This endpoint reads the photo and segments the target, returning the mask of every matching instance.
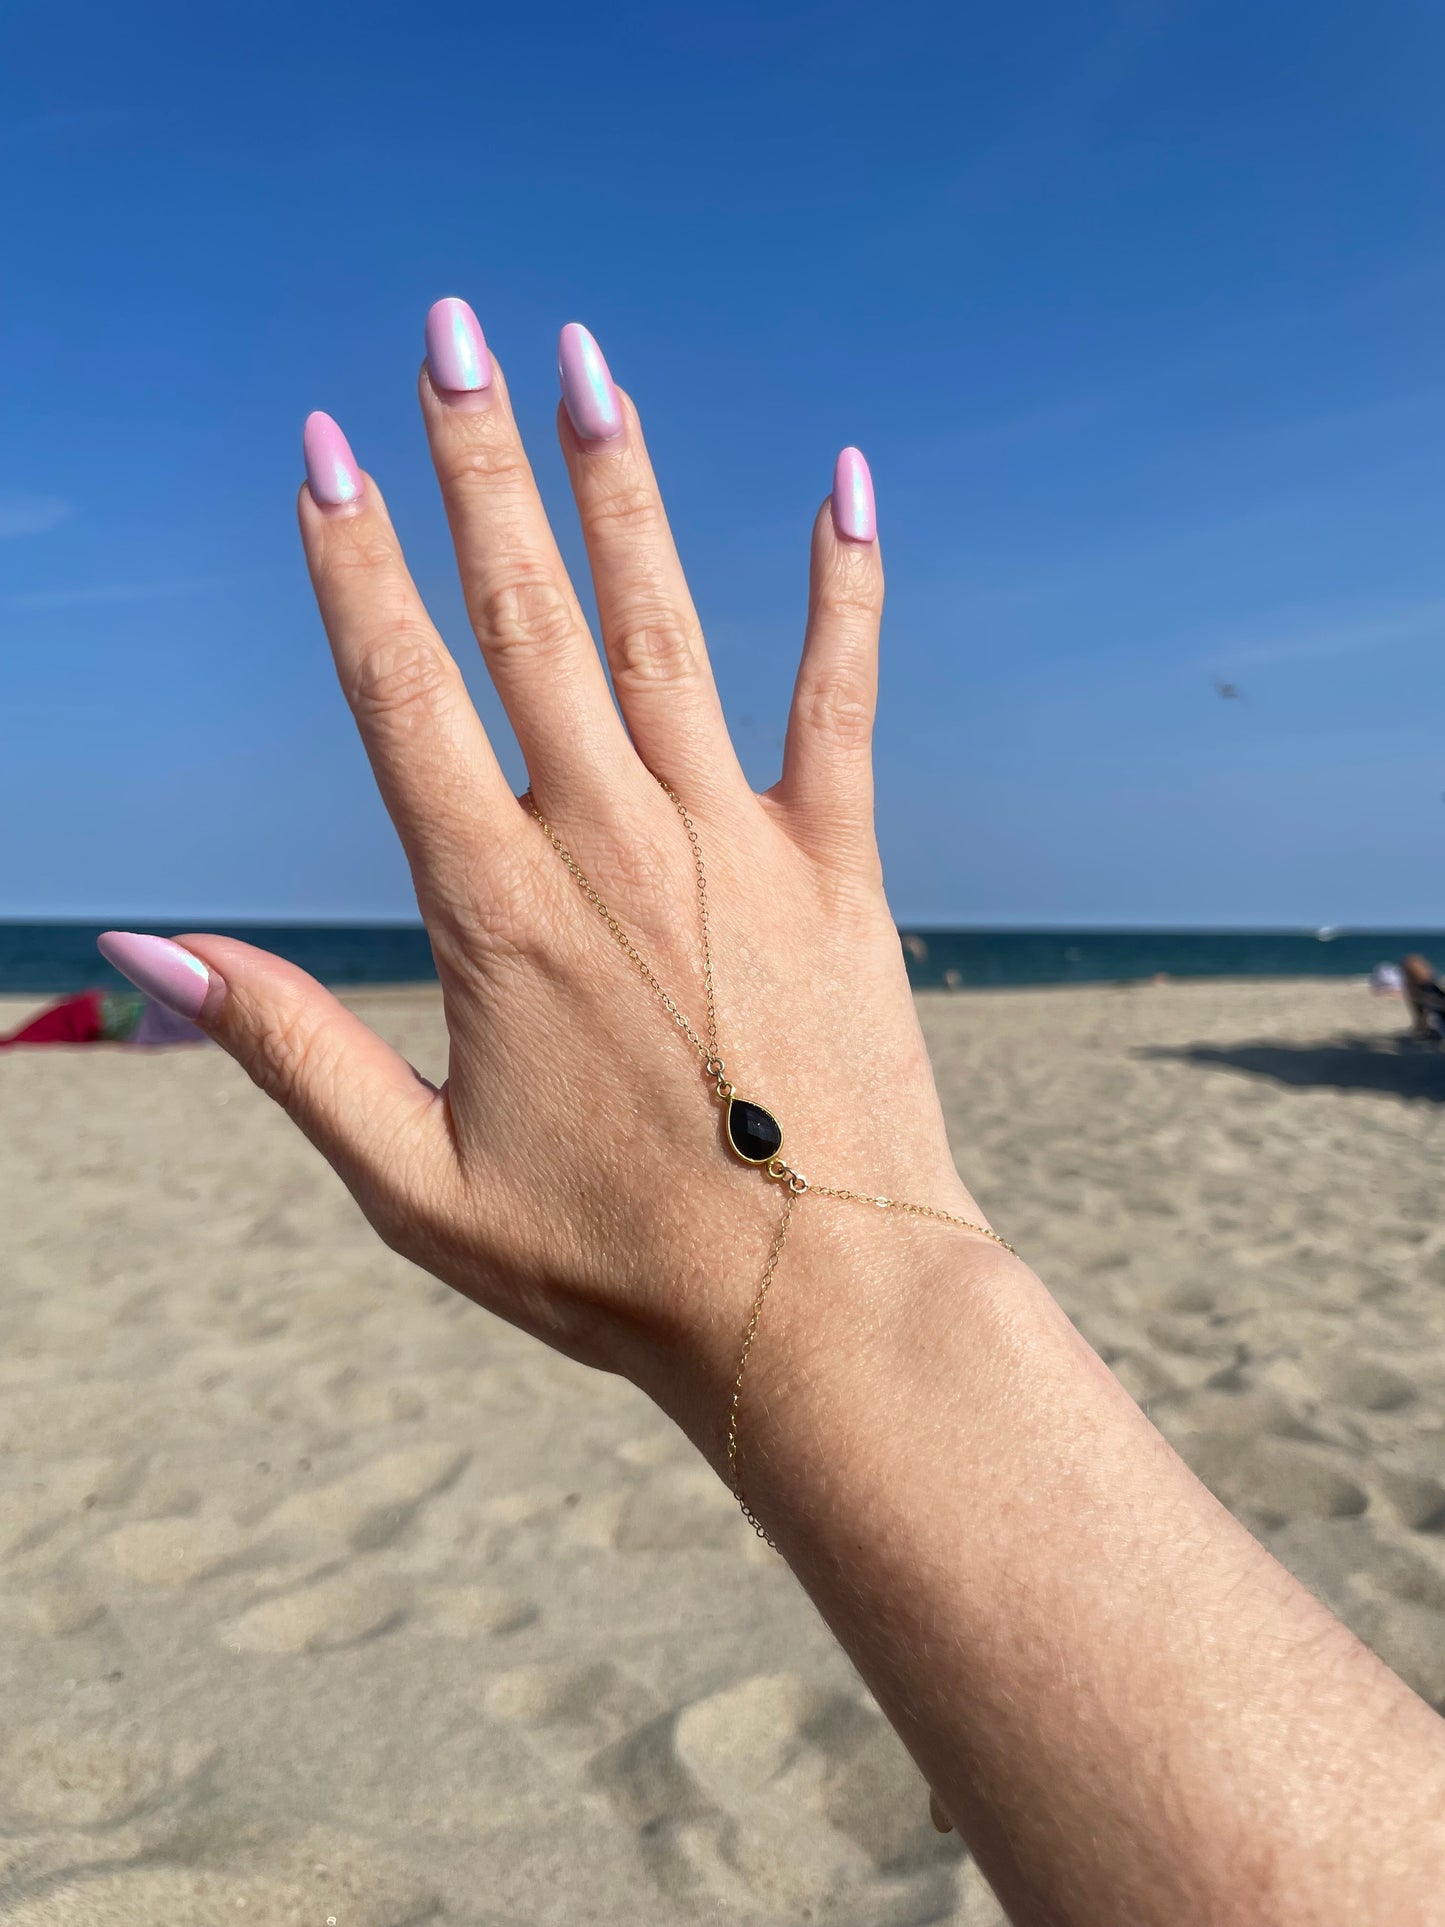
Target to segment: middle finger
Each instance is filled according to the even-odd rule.
[[[560,359],[564,394],[558,424],[589,555],[604,645],[621,711],[639,754],[649,769],[683,785],[695,801],[723,789],[743,790],[746,783],[732,748],[704,642],[634,407],[614,386],[596,342],[578,323],[563,329]]]
[[[420,378],[421,407],[453,537],[468,612],[485,660],[517,736],[533,785],[543,794],[611,788],[636,760],[610,695],[600,660],[553,536],[513,416],[501,372],[491,360],[471,309],[458,300],[438,302],[427,319],[428,362]]]

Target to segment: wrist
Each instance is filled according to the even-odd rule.
[[[848,1202],[810,1197],[796,1199],[777,1268],[759,1306],[758,1294],[783,1214],[783,1197],[769,1194],[767,1215],[749,1214],[749,1227],[724,1258],[729,1278],[713,1277],[682,1345],[672,1349],[674,1368],[663,1388],[646,1385],[731,1486],[739,1484],[771,1536],[774,1516],[796,1504],[811,1509],[810,1488],[839,1476],[841,1454],[865,1448],[869,1426],[885,1426],[939,1365],[939,1349],[971,1351],[1023,1295],[1050,1299],[1021,1259],[975,1231]],[[737,1391],[737,1458],[731,1463],[727,1440]],[[964,1193],[948,1207],[973,1218],[978,1210]],[[758,1318],[751,1345],[747,1337],[754,1312]]]

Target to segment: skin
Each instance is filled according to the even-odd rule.
[[[1445,1871],[1445,1725],[1286,1574],[1201,1487],[1085,1345],[1027,1266],[977,1237],[857,1206],[803,1197],[754,1356],[743,1411],[744,1470],[753,1504],[922,1768],[1015,1920],[1033,1923],[1330,1923],[1400,1927],[1439,1919]],[[447,1084],[434,1090],[322,988],[282,961],[214,935],[183,940],[218,974],[202,1020],[331,1160],[385,1240],[477,1302],[576,1358],[635,1380],[720,1468],[739,1341],[781,1202],[778,1186],[729,1158],[702,1069],[508,788],[457,671],[413,588],[374,480],[354,503],[325,509],[302,491],[301,533],[339,676],[408,857],[440,972],[451,1045]],[[877,544],[838,537],[826,506],[813,529],[809,614],[780,784],[755,796],[732,749],[632,403],[614,441],[583,445],[559,412],[560,440],[581,515],[617,705],[547,525],[498,372],[484,395],[447,397],[423,373],[420,400],[474,630],[523,749],[536,799],[693,1021],[703,1013],[691,852],[655,771],[687,802],[706,851],[727,1074],[781,1117],[792,1162],[812,1177],[982,1217],[953,1165],[886,900],[872,829],[870,746],[883,583]]]
[[[1428,959],[1416,952],[1404,957],[1402,971],[1405,997],[1411,1013],[1413,1035],[1428,1038],[1433,1036],[1426,1014],[1425,996],[1437,989],[1437,983],[1433,967]]]

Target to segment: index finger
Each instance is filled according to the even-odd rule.
[[[339,427],[325,415],[311,415],[306,426],[307,485],[301,492],[298,515],[312,582],[343,690],[356,721],[382,797],[408,857],[423,917],[449,924],[466,920],[480,873],[495,857],[521,816],[456,664],[429,618],[410,575],[378,488],[359,468]]]

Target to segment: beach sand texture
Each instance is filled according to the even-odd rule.
[[[359,1927],[811,1922],[870,1927],[1001,1918],[971,1862],[928,1827],[925,1788],[786,1572],[674,1430],[627,1386],[551,1357],[381,1248],[324,1164],[221,1053],[88,1050],[0,1056],[0,1669],[0,1916],[13,1927]],[[1430,1701],[1445,1705],[1445,1057],[1391,1047],[1403,1011],[1350,983],[1185,984],[922,997],[961,1170],[1131,1391],[1223,1499]],[[435,991],[357,993],[354,1005],[429,1071],[443,1055]]]

